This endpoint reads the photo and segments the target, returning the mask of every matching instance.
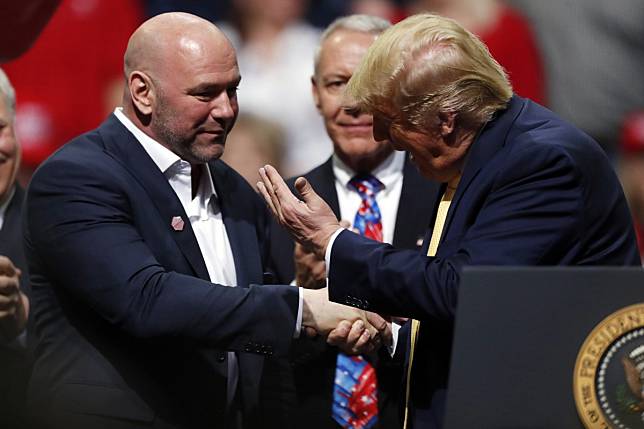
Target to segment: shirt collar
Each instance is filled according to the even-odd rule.
[[[406,153],[401,151],[395,151],[370,173],[374,176],[384,185],[385,189],[390,189],[394,183],[402,177]],[[332,157],[332,165],[335,178],[345,187],[349,187],[349,181],[357,174],[348,166],[334,153]]]
[[[123,112],[122,107],[118,107],[113,111],[116,117],[134,136],[168,180],[175,174],[184,168],[187,174],[191,174],[191,165],[173,152],[146,134],[135,125]],[[213,184],[212,175],[208,164],[206,163],[201,179],[198,190],[197,198],[203,198],[206,205],[209,205],[212,197],[217,198],[217,194]]]
[[[170,167],[182,159],[173,152],[146,134],[135,125],[123,112],[122,107],[118,107],[113,111],[118,120],[130,131],[152,159],[164,175]]]
[[[8,197],[0,206],[0,229],[1,229],[4,223],[5,216],[7,209],[13,198],[15,194],[16,190],[16,186],[14,185],[11,189]]]

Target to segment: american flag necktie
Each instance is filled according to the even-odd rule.
[[[366,429],[374,427],[378,420],[377,384],[375,368],[361,356],[349,356],[340,352],[337,357],[335,380],[334,384],[332,418],[346,429]],[[354,220],[354,227],[361,235],[381,242],[383,237],[382,231],[381,214],[375,198],[377,193],[385,187],[378,179],[371,175],[361,175],[351,179],[348,185],[358,192],[362,200]]]

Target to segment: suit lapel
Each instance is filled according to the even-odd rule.
[[[234,196],[236,195],[235,188],[237,184],[225,168],[222,161],[217,160],[209,163],[213,179],[222,216],[233,255],[238,286],[247,287],[249,283],[261,283],[261,278],[249,278],[251,271],[247,262],[253,260],[256,256],[247,253],[256,249],[250,245],[258,240],[254,233],[254,229],[245,225],[249,213],[244,213],[245,205],[240,201],[235,201]]]
[[[330,157],[326,162],[306,175],[306,177],[310,182],[314,189],[329,205],[338,219],[340,219],[340,211],[337,193],[335,186],[335,177],[333,172],[332,157]]]
[[[525,100],[517,96],[513,96],[505,110],[498,112],[494,118],[486,124],[474,141],[470,150],[457,191],[450,206],[443,230],[441,241],[443,241],[459,204],[472,182],[482,169],[502,148],[505,144],[507,137],[512,125],[525,105]]]
[[[197,276],[205,280],[210,280],[199,246],[189,220],[180,201],[166,178],[138,141],[120,122],[113,114],[97,129],[104,140],[106,153],[122,164],[143,187],[155,205],[163,222],[167,225],[168,235],[170,233]],[[182,230],[175,230],[172,226],[172,219],[179,215],[183,221],[184,225]]]

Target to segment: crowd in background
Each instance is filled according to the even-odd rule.
[[[286,176],[300,174],[325,160],[333,150],[311,98],[312,55],[322,28],[338,16],[350,13],[378,14],[394,22],[419,11],[430,11],[455,19],[483,39],[498,62],[508,71],[515,92],[545,105],[595,138],[619,167],[637,224],[644,225],[644,122],[642,115],[644,104],[644,4],[639,0],[617,0],[610,2],[595,0],[540,1],[516,0],[270,0],[63,0],[58,10],[30,51],[20,58],[2,65],[18,93],[16,127],[23,153],[20,181],[25,184],[35,168],[61,145],[85,131],[95,128],[120,101],[123,81],[122,56],[129,35],[147,17],[171,10],[189,11],[219,24],[237,48],[242,80],[238,95],[243,114],[228,140],[225,159],[254,183],[258,166],[270,161]]]

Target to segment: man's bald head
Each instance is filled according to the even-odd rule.
[[[181,55],[191,51],[201,49],[203,42],[216,43],[232,48],[226,36],[212,23],[197,16],[181,12],[171,12],[154,16],[143,23],[130,37],[124,57],[124,67],[126,78],[135,70],[155,73],[163,69],[162,65],[166,62],[169,56]]]
[[[185,13],[167,13],[153,17],[141,25],[130,38],[125,56],[126,87],[123,100],[123,111],[138,128],[185,160],[194,163],[206,162],[221,155],[227,134],[234,124],[238,111],[236,92],[240,79],[235,51],[228,39],[215,25],[199,17]]]

